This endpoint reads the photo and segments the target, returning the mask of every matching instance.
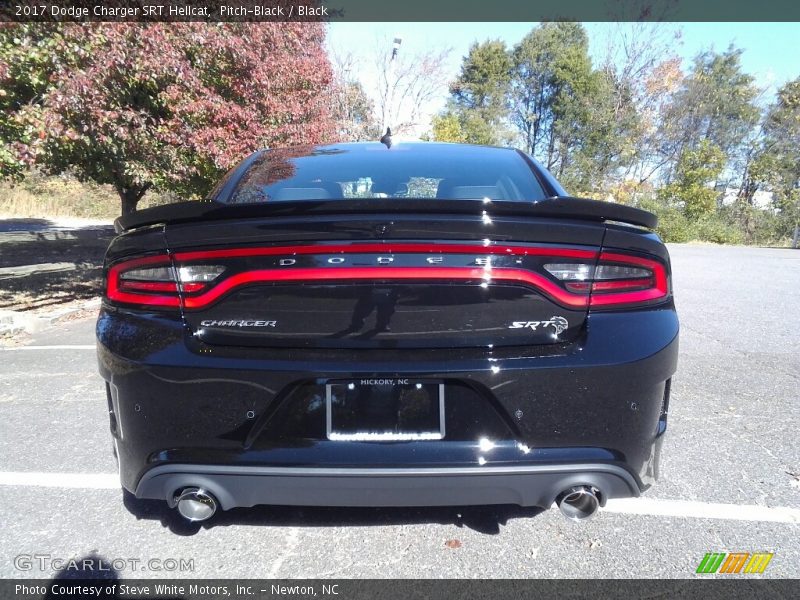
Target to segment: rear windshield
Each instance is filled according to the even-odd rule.
[[[537,201],[546,196],[530,166],[517,151],[497,148],[420,143],[392,145],[391,149],[380,143],[369,143],[268,151],[258,158],[242,177],[228,202],[237,204],[248,203],[367,198],[402,198],[451,200],[488,199],[495,201]]]

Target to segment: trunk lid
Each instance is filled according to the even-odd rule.
[[[183,275],[204,277],[204,286],[183,286],[182,299],[184,318],[191,333],[206,344],[298,348],[448,348],[562,343],[576,338],[583,328],[588,308],[588,295],[569,293],[544,266],[576,261],[595,265],[606,225],[586,220],[509,215],[488,217],[484,214],[342,214],[282,216],[166,224],[166,238],[176,269]]]

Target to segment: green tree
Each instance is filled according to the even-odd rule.
[[[721,149],[707,140],[702,140],[695,149],[687,150],[682,156],[677,168],[674,180],[659,191],[660,198],[673,206],[682,203],[685,216],[691,220],[703,219],[713,215],[716,209],[716,201],[718,194],[713,187],[713,183],[718,177],[725,165],[725,156]]]
[[[457,115],[466,141],[472,143],[497,144],[507,141],[508,137],[505,124],[508,116],[508,95],[510,90],[512,61],[504,42],[497,40],[490,40],[480,44],[476,43],[471,46],[468,54],[463,60],[459,77],[450,85],[451,99],[451,106],[449,110]]]
[[[524,148],[541,160],[571,187],[586,193],[594,189],[602,189],[606,178],[619,167],[623,160],[630,160],[633,155],[630,133],[637,120],[631,92],[611,68],[597,70],[593,68],[589,53],[589,40],[584,28],[579,22],[542,23],[528,33],[512,51],[511,121],[516,128]]]
[[[562,146],[570,149],[565,151],[560,171],[567,185],[571,185],[583,193],[596,190],[605,192],[635,158],[637,136],[639,132],[639,115],[629,92],[613,71],[601,70],[592,72],[583,82],[580,94],[572,107],[571,124],[568,129],[564,128]],[[568,119],[557,122],[557,130],[561,131]]]
[[[591,69],[588,53],[588,39],[584,28],[578,23],[565,22],[561,23],[544,23],[531,30],[513,50],[513,76],[511,88],[511,117],[521,136],[527,152],[537,155],[546,152],[554,137],[557,105],[564,113],[567,95],[571,92],[569,85],[576,60],[582,63],[583,71]]]
[[[554,66],[555,95],[553,102],[553,124],[547,151],[547,164],[560,177],[564,178],[567,185],[582,184],[580,174],[587,161],[578,162],[581,151],[587,149],[606,133],[598,129],[602,126],[599,118],[593,125],[591,116],[601,114],[596,108],[596,103],[604,94],[602,77],[592,69],[592,64],[588,52],[588,38],[585,31],[581,25],[573,23],[574,28],[568,38],[570,42],[556,58]],[[591,156],[591,150],[585,153]]]
[[[661,135],[662,141],[661,153],[669,160],[667,179],[676,172],[684,152],[696,149],[703,141],[707,141],[721,150],[730,162],[740,158],[744,142],[758,122],[760,114],[755,102],[758,91],[752,76],[743,72],[740,61],[742,50],[731,46],[725,53],[706,51],[696,57],[690,74],[685,78],[681,87],[673,96],[662,123]]]
[[[775,101],[767,110],[762,129],[763,135],[753,160],[749,163],[739,196],[740,208],[746,221],[748,237],[753,236],[752,223],[745,218],[751,214],[755,192],[760,189],[772,191],[774,208],[778,211],[779,221],[779,236],[789,236],[800,221],[800,77],[780,87]]]
[[[466,142],[466,136],[462,128],[461,123],[457,115],[452,112],[446,112],[436,115],[432,118],[432,129],[431,136],[434,141],[438,141],[458,143]]]

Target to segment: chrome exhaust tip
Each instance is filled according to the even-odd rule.
[[[575,486],[566,490],[559,495],[556,502],[562,514],[567,518],[573,521],[582,521],[589,518],[595,514],[599,507],[600,503],[597,489],[590,486]]]
[[[218,504],[213,495],[203,489],[195,487],[189,487],[182,490],[176,497],[176,507],[181,516],[191,522],[198,522],[208,520],[215,514]]]

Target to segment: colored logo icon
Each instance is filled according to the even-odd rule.
[[[771,560],[774,554],[765,552],[755,553],[706,553],[695,572],[703,574],[711,574],[715,573],[726,574],[753,573],[763,573]]]

